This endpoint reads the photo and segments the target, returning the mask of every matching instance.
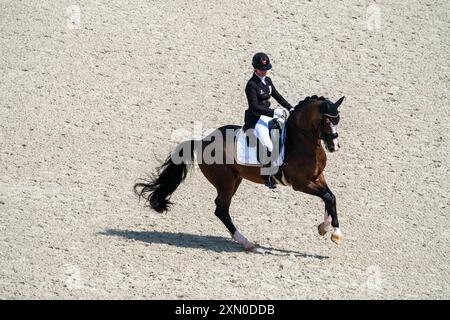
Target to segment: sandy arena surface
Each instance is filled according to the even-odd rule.
[[[254,1],[35,1],[1,0],[0,11],[0,299],[84,298],[212,299],[450,299],[449,145],[450,1],[259,1],[256,7]],[[339,129],[341,150],[328,156],[327,179],[338,200],[338,212],[345,239],[340,246],[317,234],[317,227],[323,218],[323,205],[320,199],[280,187],[275,191],[243,181],[231,206],[232,218],[245,235],[266,248],[265,254],[246,253],[231,240],[224,226],[214,215],[215,190],[196,167],[172,197],[175,206],[165,215],[156,214],[138,202],[131,189],[136,179],[152,172],[177,144],[177,133],[242,123],[246,102],[244,87],[252,72],[249,60],[256,51],[266,51],[275,64],[271,76],[280,91],[293,104],[313,93],[336,99],[345,94]],[[77,21],[77,8],[70,5],[79,5],[81,21]]]

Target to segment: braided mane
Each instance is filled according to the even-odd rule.
[[[309,96],[305,98],[305,99],[301,101],[296,105],[294,109],[296,110],[300,109],[306,105],[313,100],[328,101],[329,101],[328,99],[322,96],[318,97],[317,95],[312,95],[314,96]]]

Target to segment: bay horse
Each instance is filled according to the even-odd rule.
[[[319,197],[325,202],[325,214],[324,221],[318,225],[318,233],[323,236],[333,227],[331,240],[338,244],[342,242],[343,236],[339,226],[336,205],[336,198],[328,186],[323,172],[326,165],[327,158],[321,140],[329,152],[336,152],[339,148],[337,126],[339,122],[339,113],[338,108],[343,101],[344,96],[334,103],[323,97],[312,96],[300,101],[290,114],[286,122],[285,156],[281,169],[288,184],[295,190]],[[216,161],[203,162],[198,164],[201,171],[207,179],[217,190],[215,215],[222,221],[235,241],[242,245],[245,250],[250,251],[256,247],[234,225],[229,212],[231,201],[242,180],[246,179],[255,183],[264,184],[266,179],[261,175],[260,167],[242,165],[237,163],[234,158],[235,141],[236,133],[242,127],[234,125],[228,125],[217,129],[208,136],[200,140],[194,140],[186,141],[178,145],[162,166],[158,168],[157,174],[149,180],[144,180],[135,184],[133,189],[138,196],[147,200],[151,208],[158,212],[163,212],[168,210],[171,204],[170,197],[187,175],[188,165],[193,163],[195,157],[210,148],[213,140],[211,136],[220,136],[224,137],[222,148],[214,156]],[[181,161],[174,161],[174,154],[183,157]],[[231,130],[232,134],[227,134]]]

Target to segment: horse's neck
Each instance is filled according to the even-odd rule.
[[[305,154],[303,153],[317,153],[317,148],[321,148],[320,140],[315,134],[314,132],[310,131],[303,131],[301,132],[292,127],[291,126],[288,130],[286,141],[286,151],[288,152]]]
[[[321,148],[320,138],[315,125],[311,121],[311,114],[314,110],[313,111],[314,106],[305,106],[303,109],[298,111],[300,120],[299,127],[295,127],[291,124],[288,128],[286,146],[287,153],[291,150],[294,153],[303,153],[301,154],[309,153],[313,154],[317,152],[317,148]]]
[[[312,124],[313,113],[317,111],[318,105],[314,103],[311,103],[298,111],[299,113],[298,117],[299,117],[298,129],[302,130],[304,132],[311,132],[312,134],[316,134],[315,130],[316,130],[317,126],[313,123]]]

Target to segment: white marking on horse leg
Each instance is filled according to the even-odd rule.
[[[254,246],[254,244],[249,241],[245,236],[241,234],[239,230],[236,229],[236,230],[233,236],[232,237],[235,241],[239,243],[243,246],[245,250],[251,250]]]
[[[337,244],[341,244],[343,240],[343,236],[341,231],[337,226],[332,233],[331,238],[331,240]]]
[[[338,228],[334,228],[334,230],[333,234],[338,236],[342,236],[342,230],[341,232],[340,228],[336,227]]]
[[[331,215],[329,215],[325,210],[324,219],[324,225],[328,227],[329,226],[331,225],[332,219]]]
[[[325,230],[329,231],[328,230],[331,225],[332,221],[332,219],[331,215],[329,215],[325,210],[324,219],[323,225],[325,229]]]
[[[322,236],[326,234],[329,230],[331,225],[332,219],[332,218],[330,215],[329,216],[325,210],[324,221],[324,222],[319,225],[318,228],[319,234]]]

